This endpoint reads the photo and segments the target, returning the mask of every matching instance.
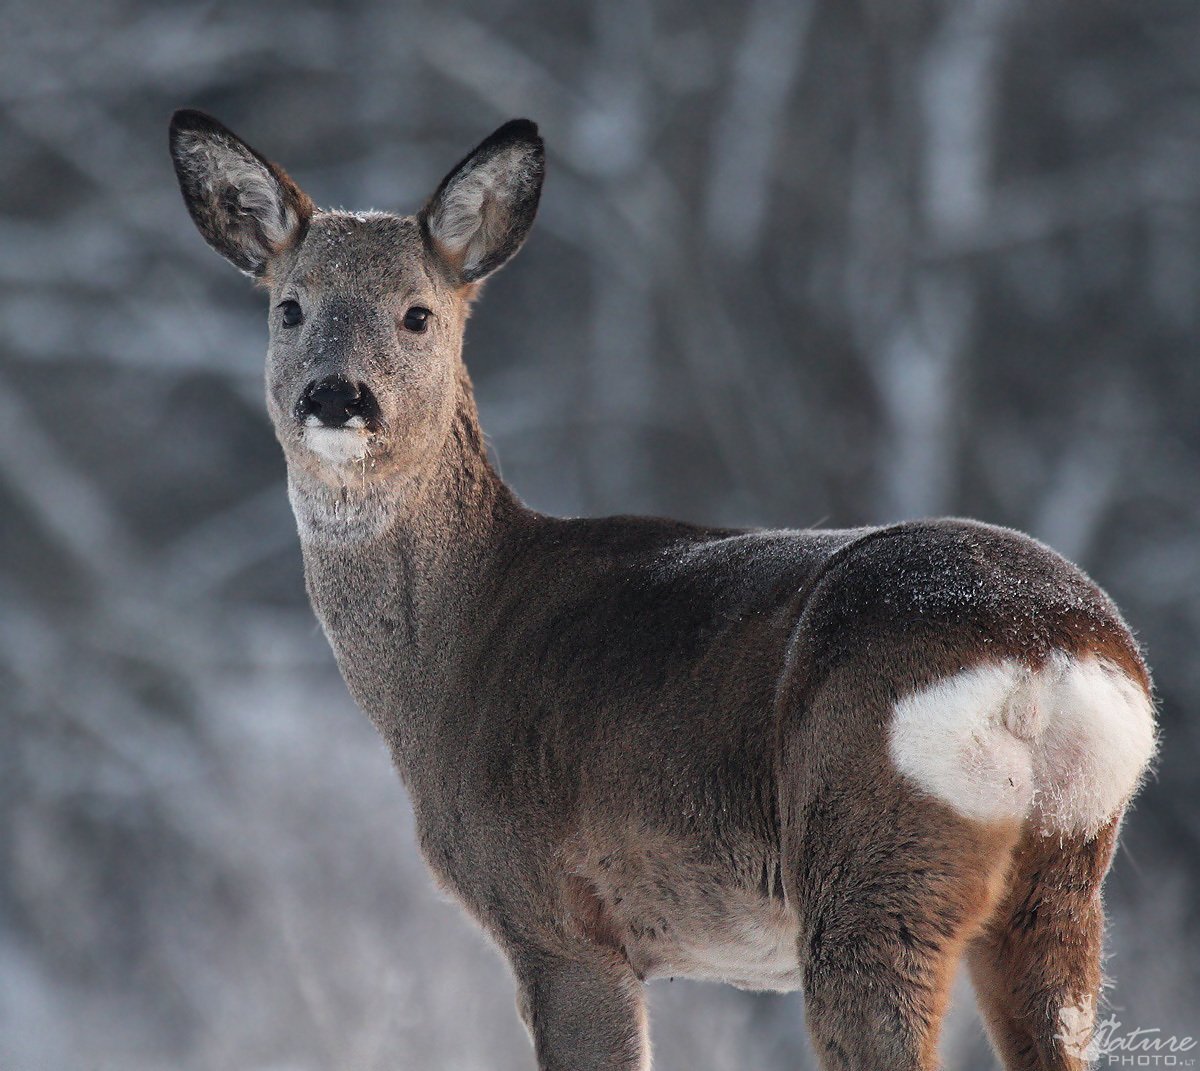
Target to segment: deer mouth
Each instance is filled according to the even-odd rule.
[[[374,436],[361,417],[353,417],[343,425],[332,427],[306,421],[301,427],[301,438],[305,446],[325,461],[338,465],[362,462],[371,454],[371,446]]]
[[[336,464],[345,464],[362,461],[370,454],[370,445],[381,424],[379,405],[372,391],[363,383],[350,381],[340,376],[329,376],[308,384],[297,401],[294,412],[303,444],[326,461]]]

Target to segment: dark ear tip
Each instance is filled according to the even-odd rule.
[[[524,143],[539,150],[543,149],[543,141],[539,134],[537,124],[529,119],[519,118],[508,121],[496,130],[488,140],[495,145],[518,143]]]
[[[170,124],[170,131],[172,142],[181,133],[228,133],[227,128],[216,119],[204,112],[194,109],[178,109],[172,116]]]

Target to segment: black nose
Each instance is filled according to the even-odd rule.
[[[368,423],[372,414],[372,401],[368,390],[361,384],[352,383],[341,377],[333,376],[312,383],[305,390],[297,406],[297,416],[303,421],[310,416],[314,417],[323,425],[329,427],[342,427],[354,416],[360,416]]]

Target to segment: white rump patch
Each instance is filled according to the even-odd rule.
[[[345,464],[363,460],[368,455],[368,436],[362,428],[362,418],[355,416],[342,427],[334,428],[323,426],[305,426],[303,432],[304,442],[312,451],[334,464]],[[353,425],[357,419],[358,427]]]
[[[1045,832],[1097,832],[1134,793],[1156,749],[1156,736],[1152,703],[1140,686],[1110,661],[1089,656],[1077,658],[1057,652],[1036,672],[1012,660],[972,667],[906,697],[896,704],[889,740],[891,759],[901,773],[966,817],[982,821],[1035,818]]]

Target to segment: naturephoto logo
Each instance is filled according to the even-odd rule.
[[[1197,1039],[1186,1035],[1166,1035],[1157,1027],[1128,1028],[1113,1015],[1095,1023],[1095,1000],[1080,1006],[1064,1006],[1058,1014],[1059,1031],[1057,1037],[1063,1041],[1067,1053],[1099,1068],[1117,1067],[1178,1068],[1196,1067],[1199,1056]]]

